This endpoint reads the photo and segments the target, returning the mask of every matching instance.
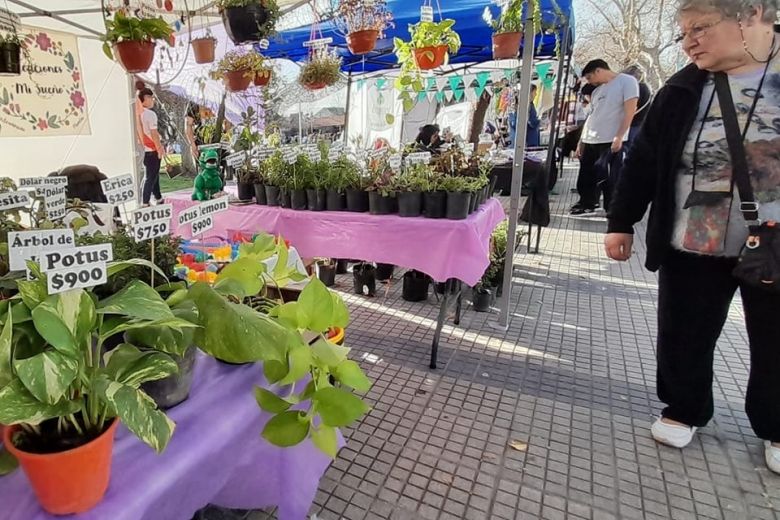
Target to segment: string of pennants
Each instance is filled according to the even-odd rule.
[[[502,70],[484,71],[472,74],[452,74],[444,76],[431,76],[426,79],[426,89],[418,93],[417,101],[422,101],[427,98],[430,102],[435,100],[440,103],[452,101],[461,102],[465,97],[466,101],[475,101],[479,99],[488,86],[488,82],[496,84],[505,79],[511,82],[515,76],[517,69],[513,68],[508,68]],[[385,76],[371,79],[357,79],[355,83],[356,90],[360,91],[365,88],[374,88],[381,91],[393,89],[393,81]],[[536,71],[544,89],[552,89],[554,82],[554,77],[549,74],[552,70],[553,63],[536,64]]]

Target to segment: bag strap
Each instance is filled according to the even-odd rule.
[[[749,168],[743,138],[740,129],[727,75],[721,71],[714,74],[715,86],[718,97],[728,145],[731,157],[733,179],[738,189],[741,201],[740,210],[748,227],[753,228],[761,224],[758,211],[759,206],[755,199],[753,190],[749,175]]]

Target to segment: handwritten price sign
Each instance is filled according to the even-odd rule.
[[[27,191],[13,191],[0,194],[0,211],[4,211],[24,207],[30,206],[32,202]]]
[[[93,287],[107,282],[107,270],[106,263],[113,260],[112,244],[102,244],[95,246],[86,246],[63,251],[55,251],[47,252],[41,262],[41,270],[47,273],[47,286],[49,295],[79,288]]]
[[[110,204],[122,204],[135,199],[136,195],[135,182],[132,175],[127,174],[101,181],[101,185],[106,196]]]
[[[131,213],[133,236],[136,242],[140,242],[169,235],[171,231],[171,220],[173,212],[172,205],[167,204],[158,206],[139,209]]]
[[[214,220],[212,215],[206,215],[208,216],[198,218],[192,222],[192,235],[199,235],[213,228],[214,226]]]
[[[107,272],[105,264],[90,267],[86,266],[60,270],[50,273],[47,278],[48,295],[64,292],[73,289],[91,287],[107,283]]]

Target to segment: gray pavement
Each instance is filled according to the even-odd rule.
[[[761,443],[752,433],[743,406],[749,361],[741,308],[735,302],[715,356],[715,418],[684,451],[659,446],[649,437],[648,426],[661,408],[655,394],[656,277],[642,268],[645,246],[639,233],[634,260],[622,265],[607,261],[602,251],[604,217],[571,218],[566,214],[575,197],[569,190],[577,173],[568,168],[552,199],[554,220],[542,236],[540,255],[528,255],[523,248],[516,258],[509,330],[494,329],[496,314],[475,313],[467,305],[460,326],[446,325],[440,350],[440,370],[426,368],[438,307],[433,295],[426,304],[403,302],[398,272],[388,294],[371,299],[350,295],[351,278],[340,275],[337,288],[343,290],[353,317],[346,339],[374,384],[367,397],[373,409],[357,427],[345,432],[347,444],[325,474],[310,513],[320,519],[649,519],[780,519],[780,479],[765,468]],[[211,508],[200,517],[256,520],[275,517],[273,511],[236,512]]]

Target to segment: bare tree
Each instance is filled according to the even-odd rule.
[[[685,63],[681,50],[672,40],[676,31],[674,15],[674,2],[670,0],[581,0],[578,13],[577,44],[574,52],[578,63],[583,64],[591,59],[602,58],[609,62],[614,68],[619,69],[635,63],[643,66],[647,73],[647,83],[654,89],[658,88]]]

